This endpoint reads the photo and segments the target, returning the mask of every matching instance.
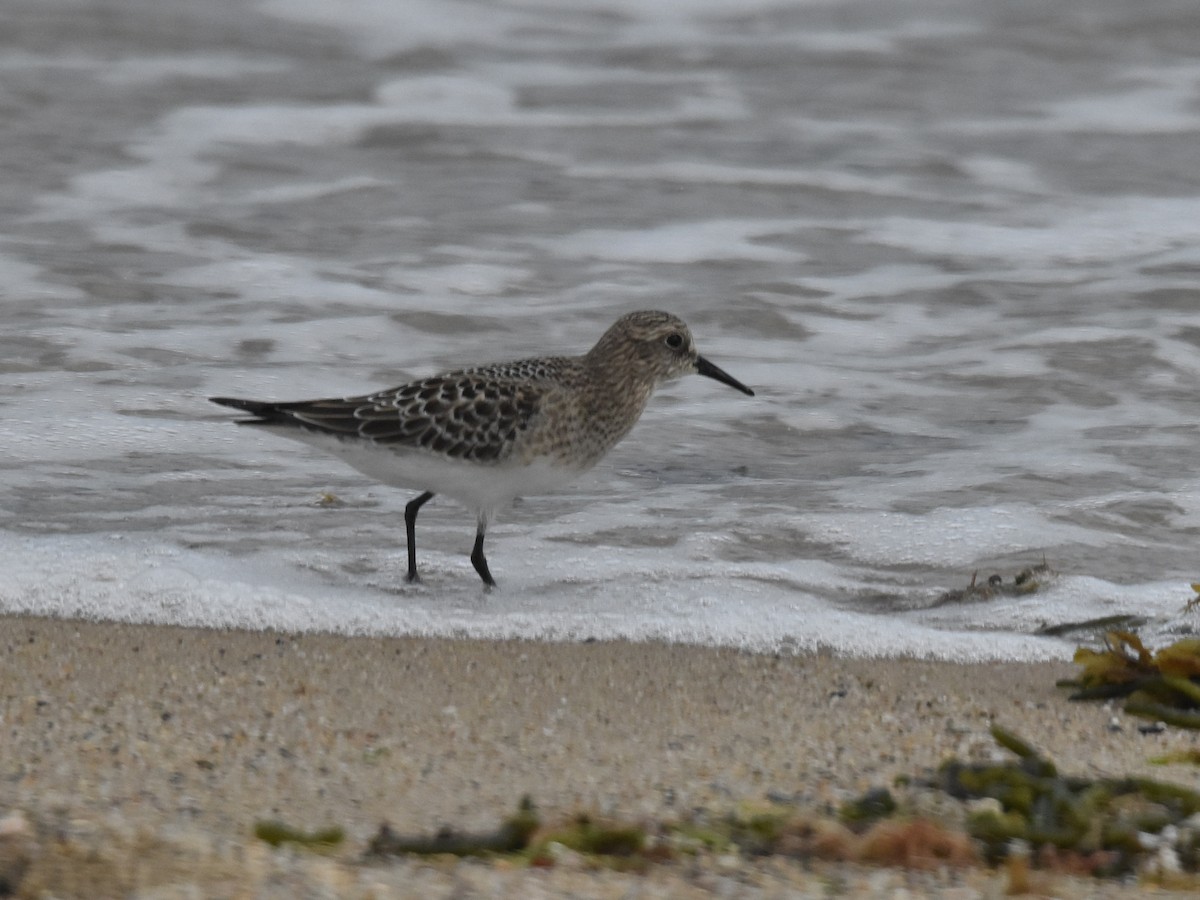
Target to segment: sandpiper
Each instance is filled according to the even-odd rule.
[[[329,451],[362,473],[385,484],[423,491],[405,506],[409,582],[418,581],[415,546],[415,521],[420,508],[437,494],[445,494],[476,511],[478,524],[471,562],[486,586],[495,586],[483,549],[487,523],[494,510],[521,495],[557,489],[597,463],[636,423],[657,385],[690,373],[707,376],[753,396],[753,391],[698,354],[689,330],[681,319],[666,312],[640,311],[619,317],[589,352],[581,356],[540,357],[453,371],[362,396],[289,402],[269,402],[222,397],[210,399],[253,415],[239,423],[264,427]]]

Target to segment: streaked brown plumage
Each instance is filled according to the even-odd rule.
[[[554,488],[593,466],[635,425],[656,385],[690,372],[706,375],[753,396],[752,391],[697,354],[686,324],[669,312],[633,312],[617,320],[585,356],[544,357],[454,371],[363,396],[277,403],[214,397],[213,402],[243,410],[256,417],[242,423],[270,427],[281,433],[328,449],[362,472],[386,483],[424,491],[406,507],[409,581],[417,580],[415,553],[415,517],[421,505],[437,493],[446,493],[478,511],[478,527],[472,562],[486,585],[494,585],[482,549],[486,524],[494,508],[523,493]]]

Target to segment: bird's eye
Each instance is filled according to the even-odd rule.
[[[665,338],[665,342],[668,347],[672,349],[678,349],[682,347],[684,343],[684,340],[682,335],[678,333],[671,333]]]

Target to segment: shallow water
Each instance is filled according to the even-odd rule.
[[[1189,2],[754,2],[501,4],[297,0],[76,4],[15,0],[0,38],[0,278],[5,325],[0,334],[0,609],[136,620],[397,633],[656,638],[747,646],[965,658],[1063,658],[1075,642],[1035,635],[1041,626],[1133,613],[1161,632],[1185,631],[1200,532],[1200,479],[1192,472],[1200,379],[1200,8]],[[371,483],[306,447],[239,429],[203,398],[215,394],[285,399],[357,393],[460,364],[586,349],[617,315],[635,308],[669,308],[689,320],[702,353],[758,391],[753,400],[703,378],[664,388],[632,435],[571,491],[522,500],[491,529],[488,554],[502,589],[484,596],[469,565],[472,514],[437,500],[423,510],[419,538],[425,585],[404,585],[403,494]],[[1045,558],[1059,575],[1034,596],[944,603],[941,594],[998,571],[1006,577]]]

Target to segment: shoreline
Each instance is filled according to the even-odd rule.
[[[183,842],[196,862],[190,870],[174,850],[140,876],[147,889],[211,883],[219,875],[250,884],[263,871],[315,892],[314,877],[344,880],[343,896],[369,896],[361,884],[379,882],[382,896],[437,896],[435,883],[424,894],[404,892],[418,870],[433,878],[583,879],[580,896],[608,896],[602,885],[624,877],[693,884],[669,865],[655,875],[522,870],[476,862],[438,863],[407,859],[364,867],[356,858],[383,821],[403,833],[493,829],[528,794],[549,819],[585,813],[640,822],[675,820],[699,810],[722,814],[748,804],[780,803],[823,815],[870,789],[927,773],[951,756],[967,761],[1005,758],[988,733],[993,722],[1022,735],[1067,773],[1145,776],[1200,788],[1195,767],[1149,765],[1149,758],[1196,746],[1195,735],[1174,729],[1151,735],[1105,704],[1071,704],[1054,682],[1075,673],[1073,665],[1056,663],[956,663],[893,659],[758,655],[730,649],[618,642],[567,644],[234,631],[88,622],[7,615],[0,617],[0,677],[6,763],[0,775],[0,817],[19,810],[40,847],[41,875],[60,897],[74,896],[62,862],[52,863],[43,837],[49,828],[109,837],[110,877],[116,878],[123,858],[155,859],[138,841]],[[302,829],[343,828],[346,847],[331,857],[270,848],[252,836],[255,823],[273,818]],[[742,859],[727,877],[803,879],[809,867]],[[844,875],[887,883],[910,872],[843,865]],[[1085,895],[1123,896],[1121,884],[1084,880]],[[1004,876],[981,869],[970,878],[1002,884]]]

